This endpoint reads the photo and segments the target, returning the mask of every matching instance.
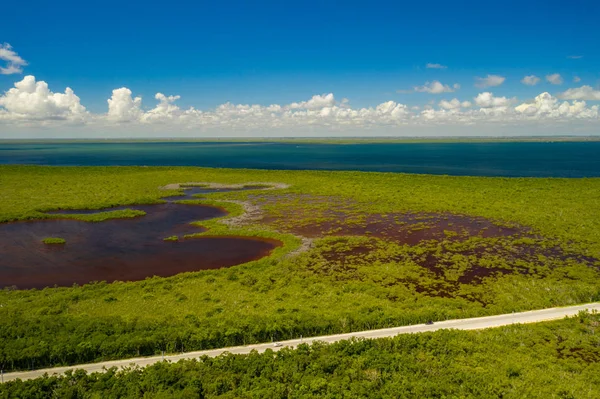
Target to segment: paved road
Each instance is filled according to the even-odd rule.
[[[399,334],[416,333],[446,329],[470,330],[504,326],[519,323],[532,323],[558,319],[575,315],[581,310],[600,311],[600,302],[582,305],[548,309],[484,317],[443,321],[428,325],[424,324],[332,335],[282,341],[280,346],[275,346],[271,343],[232,347],[184,353],[176,355],[135,358],[72,366],[43,369],[32,371],[7,373],[3,375],[4,381],[14,380],[18,378],[25,380],[39,377],[46,373],[51,374],[61,374],[70,369],[83,369],[89,372],[100,372],[105,368],[118,367],[118,368],[135,365],[144,367],[165,360],[175,362],[182,359],[190,359],[205,356],[215,357],[227,352],[235,354],[246,354],[254,350],[262,352],[269,348],[276,351],[284,347],[295,347],[301,343],[311,343],[315,341],[332,342],[354,338],[373,338],[392,337]]]

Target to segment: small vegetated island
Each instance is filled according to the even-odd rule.
[[[523,179],[459,177],[353,172],[279,171],[152,167],[64,167],[0,166],[0,369],[10,371],[247,344],[436,321],[563,306],[600,300],[600,179]],[[10,382],[0,387],[10,397],[43,390],[68,395],[85,391],[134,396],[185,393],[193,397],[265,397],[269,396],[436,397],[599,397],[600,353],[599,315],[582,314],[579,318],[535,325],[513,326],[477,332],[444,331],[379,340],[307,346],[294,350],[217,358],[93,375],[79,373],[24,382]],[[44,245],[52,237],[65,240],[69,245]]]
[[[47,237],[42,240],[43,243],[46,244],[50,245],[55,244],[65,244],[66,242],[66,240],[62,238],[58,237]]]

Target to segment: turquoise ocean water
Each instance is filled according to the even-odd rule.
[[[300,170],[348,170],[458,175],[520,177],[600,177],[600,142],[514,142],[492,143],[413,143],[341,144],[308,144],[253,142],[220,142],[216,143],[188,142],[88,143],[31,143],[9,144],[0,142],[0,164],[73,165],[111,165],[192,166]]]

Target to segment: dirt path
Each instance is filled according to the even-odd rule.
[[[176,355],[158,356],[118,360],[64,367],[49,368],[40,370],[6,373],[3,377],[4,382],[18,379],[27,380],[41,377],[46,373],[50,375],[59,375],[68,370],[79,369],[85,370],[89,373],[96,372],[103,372],[112,367],[122,368],[134,366],[145,367],[165,360],[173,362],[183,359],[196,359],[202,356],[216,357],[225,353],[238,354],[247,354],[253,351],[261,353],[268,349],[276,351],[286,347],[295,348],[302,343],[310,344],[316,341],[330,343],[354,338],[373,339],[387,337],[393,337],[399,334],[430,332],[445,329],[472,330],[492,328],[515,324],[534,323],[559,319],[576,316],[580,311],[600,311],[600,303],[590,303],[588,304],[523,312],[473,318],[442,321],[431,324],[422,324],[363,331],[315,337],[308,337],[279,342],[276,347],[273,343],[268,343],[191,352]]]

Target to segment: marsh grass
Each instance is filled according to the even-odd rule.
[[[124,219],[140,217],[146,215],[146,212],[141,210],[127,209],[122,210],[118,210],[102,212],[91,214],[53,214],[51,218],[64,219],[71,219],[78,220],[86,222],[100,222],[112,219]]]

